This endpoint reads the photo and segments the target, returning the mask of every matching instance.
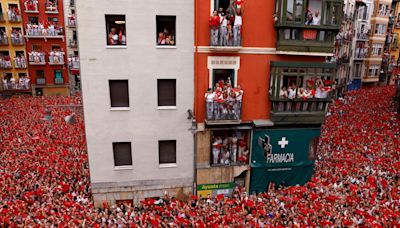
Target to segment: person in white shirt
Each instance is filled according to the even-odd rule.
[[[242,18],[243,6],[240,8],[235,9],[232,4],[231,7],[235,15],[233,33],[234,31],[234,46],[241,46],[242,44],[241,32],[242,26],[242,22],[243,24]]]
[[[238,144],[238,139],[234,133],[233,136],[231,140],[231,153],[232,159],[231,159],[233,163],[236,163],[237,162],[237,158]]]
[[[213,104],[215,96],[215,95],[210,87],[205,95],[206,103],[206,115],[208,120],[214,119],[213,118]]]
[[[235,113],[239,119],[241,116],[241,111],[243,95],[244,91],[242,90],[240,85],[237,85],[235,92],[236,90],[236,98]]]
[[[319,12],[317,11],[316,10],[315,15],[312,20],[312,25],[320,25],[320,21],[321,19],[319,15]]]
[[[289,87],[288,92],[288,98],[290,99],[294,99],[296,96],[296,86],[293,82],[292,85]]]
[[[279,98],[288,98],[288,92],[286,88],[286,86],[282,86],[279,93]]]
[[[227,16],[223,14],[223,11],[220,17],[220,24],[219,41],[219,45],[222,46],[227,46],[227,29],[228,21],[226,17]]]

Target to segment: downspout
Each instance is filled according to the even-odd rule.
[[[193,141],[193,149],[194,157],[193,155],[194,160],[193,167],[193,195],[197,195],[197,131],[196,110],[197,108],[196,103],[198,79],[197,75],[198,73],[198,52],[197,48],[198,42],[198,4],[199,0],[195,0],[194,11],[194,94],[193,98],[194,106],[193,104],[194,109],[193,110],[194,116],[192,122],[192,128],[194,128],[193,133],[194,140]]]

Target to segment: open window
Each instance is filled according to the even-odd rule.
[[[176,46],[176,16],[161,16],[157,15],[156,17],[157,29],[157,36],[156,41],[157,45],[163,45]]]
[[[216,130],[211,132],[211,139],[210,164],[213,166],[245,165],[249,163],[249,152],[250,134],[250,130]]]
[[[112,46],[126,46],[127,41],[126,38],[126,24],[125,15],[105,15],[106,25],[106,40],[107,45]]]

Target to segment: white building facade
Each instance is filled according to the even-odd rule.
[[[76,1],[76,15],[79,19],[78,38],[82,80],[82,89],[92,191],[95,203],[99,207],[104,201],[111,204],[130,199],[137,203],[140,199],[162,196],[166,191],[170,196],[182,193],[186,195],[192,193],[194,178],[194,156],[191,111],[193,107],[194,69],[193,45],[194,41],[194,1],[173,0],[169,1],[157,0],[142,1],[120,0],[99,1],[93,0]]]
[[[80,63],[78,47],[77,36],[77,27],[76,8],[76,4],[75,6],[77,0],[63,0],[64,8],[65,33],[67,45],[67,51],[68,67],[69,71],[68,71],[70,86],[69,90],[73,95],[76,92],[80,91]]]

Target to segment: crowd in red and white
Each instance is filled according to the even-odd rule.
[[[202,199],[192,195],[186,203],[166,195],[161,199],[148,199],[135,206],[130,205],[110,206],[104,203],[103,208],[95,209],[90,200],[89,174],[82,116],[77,115],[76,124],[66,124],[64,117],[71,114],[72,110],[54,107],[50,110],[52,119],[48,121],[43,120],[46,105],[81,104],[80,97],[57,97],[15,98],[0,101],[0,129],[1,133],[0,168],[0,226],[23,227],[69,226],[112,227],[286,227],[400,227],[400,140],[399,133],[400,121],[392,99],[395,94],[395,87],[376,87],[347,93],[345,97],[336,101],[328,112],[321,137],[315,172],[312,178],[306,185],[287,187],[270,184],[267,192],[250,195],[237,186],[231,197],[219,196]]]
[[[38,0],[24,0],[24,5],[25,11],[38,11]]]
[[[282,86],[279,93],[279,98],[285,98],[292,99],[299,98],[303,99],[316,98],[322,99],[324,98],[328,98],[328,93],[335,89],[335,82],[332,83],[330,80],[326,80],[318,79],[316,80],[307,80],[306,82],[306,86],[304,87],[297,88],[296,84],[297,83],[293,82],[286,88],[286,86]]]
[[[12,6],[10,5],[7,11],[9,21],[20,21],[21,19],[21,15],[19,10],[18,7],[14,6]]]
[[[8,90],[26,90],[30,88],[30,78],[28,77],[20,77],[17,79],[16,79],[13,77],[9,77],[3,76],[3,89]]]
[[[63,49],[56,49],[52,50],[49,54],[49,63],[53,63],[56,64],[60,63],[64,63],[64,59],[65,51],[64,53]]]
[[[18,54],[20,55],[16,55],[14,58],[14,67],[17,68],[25,68],[27,67],[26,58],[24,54]]]
[[[68,63],[70,68],[74,68],[76,69],[80,68],[80,59],[78,55],[73,55],[68,58]]]
[[[0,54],[0,68],[12,68],[11,59],[12,58],[8,55]]]
[[[45,53],[41,51],[37,50],[32,50],[32,51],[28,53],[28,58],[30,63],[34,63],[39,64],[37,63],[42,63],[42,64],[46,62],[45,59]]]
[[[17,44],[21,45],[24,44],[24,40],[23,35],[20,29],[13,29],[11,32],[11,40],[12,44]]]
[[[247,134],[242,134],[244,133],[239,131],[232,134],[213,135],[212,150],[212,160],[211,165],[229,165],[248,164],[249,150],[248,143],[249,139]]]
[[[41,23],[39,22],[38,24],[34,23],[28,23],[26,26],[26,34],[29,36],[56,36],[63,35],[64,33],[63,27],[58,25],[57,24],[53,22]]]
[[[220,80],[216,83],[214,88],[209,88],[205,95],[206,107],[206,116],[207,120],[239,120],[241,117],[241,113],[243,94],[244,92],[238,84],[236,88],[232,88],[232,83],[230,77],[226,81]]]

